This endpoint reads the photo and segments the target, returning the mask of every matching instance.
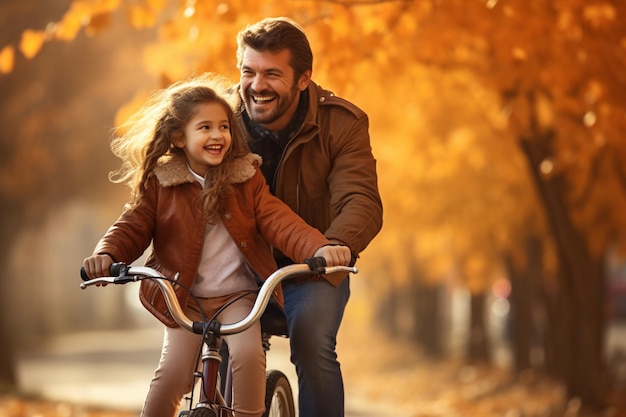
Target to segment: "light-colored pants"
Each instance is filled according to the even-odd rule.
[[[142,417],[171,417],[175,416],[183,396],[193,390],[193,371],[198,368],[198,353],[201,348],[201,337],[184,329],[166,327],[160,361],[150,385],[149,391],[142,412]],[[229,346],[233,383],[233,407],[236,411],[234,417],[244,417],[260,416],[264,411],[266,358],[262,347],[260,326],[258,321],[254,326],[241,333],[222,337]],[[251,295],[237,301],[219,314],[218,319],[221,323],[229,324],[240,320],[249,313],[254,303],[255,295]],[[209,319],[228,297],[222,298],[200,299],[203,309]],[[201,321],[197,307],[191,299],[185,312],[193,321]]]

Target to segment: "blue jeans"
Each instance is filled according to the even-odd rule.
[[[344,279],[337,288],[326,281],[309,281],[289,283],[283,286],[285,301],[285,313],[287,320],[291,350],[291,360],[297,368],[299,397],[298,399],[299,417],[344,417],[344,389],[341,371],[335,350],[336,338],[350,294],[349,277]]]

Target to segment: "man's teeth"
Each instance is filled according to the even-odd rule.
[[[254,101],[257,102],[265,102],[270,101],[274,98],[271,96],[253,96]]]

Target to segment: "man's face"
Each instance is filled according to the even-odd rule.
[[[299,102],[300,92],[307,88],[311,73],[309,70],[297,80],[294,79],[294,71],[290,64],[290,51],[286,49],[277,53],[268,51],[260,52],[250,48],[246,48],[243,54],[240,69],[240,82],[241,88],[240,93],[247,111],[252,119],[267,129],[273,131],[278,131],[286,128],[295,113]]]

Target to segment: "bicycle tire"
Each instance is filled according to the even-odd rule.
[[[265,406],[266,410],[261,417],[295,417],[295,406],[292,389],[288,379],[281,371],[275,370],[269,370],[266,375],[266,389]]]
[[[189,412],[189,417],[218,417],[218,415],[214,409],[207,407],[198,407],[193,409],[192,409],[190,413]]]

